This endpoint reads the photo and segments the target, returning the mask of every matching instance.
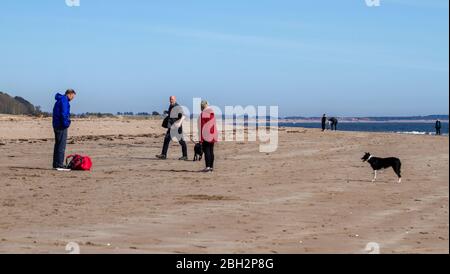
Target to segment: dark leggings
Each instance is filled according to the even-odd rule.
[[[203,151],[205,155],[205,159],[206,167],[213,168],[214,168],[214,143],[211,143],[204,141],[202,147],[203,145]]]

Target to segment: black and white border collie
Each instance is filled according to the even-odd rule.
[[[401,172],[401,164],[402,166],[400,159],[392,157],[388,158],[380,158],[372,156],[371,154],[367,152],[361,159],[364,162],[368,162],[371,166],[374,171],[374,177],[372,181],[373,182],[375,182],[377,177],[377,171],[382,169],[386,169],[387,168],[392,167],[394,171],[398,177],[398,183],[401,183],[402,179]]]

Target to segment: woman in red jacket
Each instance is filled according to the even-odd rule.
[[[206,168],[202,171],[207,172],[212,172],[214,168],[214,145],[218,140],[218,133],[215,116],[212,108],[208,107],[208,101],[201,101],[201,108],[202,112],[200,116],[200,142],[202,145],[203,151],[205,155]]]

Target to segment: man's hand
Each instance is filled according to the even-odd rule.
[[[175,122],[172,126],[172,128],[180,128],[182,124],[181,120],[179,120]]]
[[[185,120],[185,116],[183,115],[181,118],[172,125],[172,128],[179,128],[181,127],[184,120]]]

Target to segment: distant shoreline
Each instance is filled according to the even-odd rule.
[[[339,123],[434,123],[437,121],[435,120],[385,120],[381,121],[381,120],[376,121],[372,120],[339,120]],[[321,120],[298,119],[297,119],[278,119],[284,123],[321,123]],[[444,123],[449,123],[449,120],[439,120]]]

